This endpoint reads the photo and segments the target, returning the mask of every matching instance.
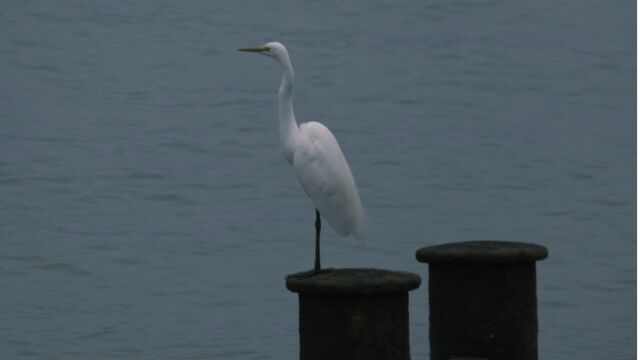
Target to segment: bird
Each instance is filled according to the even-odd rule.
[[[287,48],[282,43],[275,41],[260,46],[237,49],[240,51],[261,54],[276,60],[281,66],[282,74],[278,95],[278,111],[279,131],[281,150],[285,160],[292,166],[297,179],[315,207],[315,260],[313,269],[307,272],[305,276],[312,276],[331,269],[322,269],[320,261],[320,233],[323,219],[341,236],[363,237],[365,223],[365,214],[357,186],[349,165],[333,133],[322,123],[314,121],[298,124],[294,114],[293,99],[295,74]]]

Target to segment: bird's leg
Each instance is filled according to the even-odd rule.
[[[315,255],[315,264],[313,273],[316,274],[320,273],[321,269],[320,262],[320,242],[321,220],[319,212],[316,208],[316,217],[315,226],[316,232]]]
[[[320,228],[322,227],[322,223],[320,221],[320,212],[316,208],[316,261],[314,267],[310,270],[288,275],[284,278],[289,279],[305,279],[325,272],[329,272],[333,270],[333,268],[321,269],[320,266]]]
[[[312,277],[321,273],[333,271],[333,268],[321,269],[320,262],[320,238],[321,222],[321,218],[318,210],[316,208],[316,219],[315,224],[316,234],[315,257],[315,264],[313,269],[306,271],[288,275],[284,278],[289,279],[303,279]]]

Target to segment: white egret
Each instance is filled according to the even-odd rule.
[[[293,165],[294,172],[307,195],[311,198],[316,210],[315,227],[316,231],[315,250],[315,263],[311,275],[321,272],[320,259],[320,242],[321,216],[339,235],[361,237],[364,225],[364,213],[357,187],[349,166],[335,137],[327,127],[318,122],[307,122],[299,125],[295,119],[292,100],[295,74],[286,47],[278,42],[270,42],[262,46],[239,49],[241,51],[253,52],[265,55],[278,61],[282,69],[282,78],[279,90],[279,104],[278,109],[280,141],[282,152],[286,161]]]

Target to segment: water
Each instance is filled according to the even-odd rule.
[[[314,211],[280,154],[276,120],[277,65],[268,59],[234,50],[276,39],[288,45],[297,73],[296,110],[299,120],[321,120],[334,131],[353,168],[370,221],[369,239],[358,243],[325,231],[323,264],[335,267],[373,266],[418,272],[426,280],[426,267],[414,261],[414,250],[429,244],[478,239],[517,240],[547,245],[551,257],[539,264],[540,352],[543,359],[632,359],[635,354],[635,11],[631,1],[476,1],[456,0],[376,2],[364,1],[272,2],[192,1],[4,1],[0,14],[0,242],[0,359],[158,359],[297,359],[297,297],[284,289],[283,275],[312,267]],[[428,357],[425,284],[410,298],[412,355],[415,360]]]

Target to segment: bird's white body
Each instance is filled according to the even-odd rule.
[[[362,236],[364,215],[358,191],[349,166],[334,136],[326,126],[317,122],[308,122],[300,125],[296,137],[296,145],[293,157],[293,165],[294,171],[301,185],[322,216],[336,232],[343,236],[352,235],[356,237]]]
[[[282,152],[286,160],[291,163],[298,180],[320,214],[339,235],[359,237],[363,234],[365,217],[358,190],[349,166],[335,137],[327,127],[318,122],[309,122],[298,125],[294,114],[292,101],[294,80],[295,76],[287,50],[283,45],[277,42],[273,42],[259,48],[243,49],[247,51],[259,52],[277,60],[282,66],[282,80],[279,92],[279,103],[278,112],[281,144]]]

